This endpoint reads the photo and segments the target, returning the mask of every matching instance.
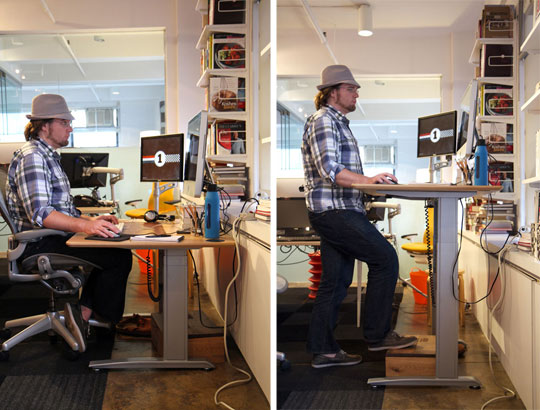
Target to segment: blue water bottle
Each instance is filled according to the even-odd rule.
[[[219,197],[216,184],[209,184],[207,188],[205,199],[205,217],[204,230],[205,238],[212,240],[218,240],[220,231],[220,220]]]
[[[488,185],[488,154],[485,139],[478,139],[477,145],[474,156],[474,185],[480,186],[481,185]]]

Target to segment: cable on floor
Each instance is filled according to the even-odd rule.
[[[486,303],[488,310],[488,354],[490,370],[496,385],[504,391],[504,395],[495,397],[485,402],[481,408],[483,410],[490,404],[496,401],[504,399],[511,399],[516,397],[516,393],[512,390],[499,383],[494,372],[492,360],[492,322],[494,313],[498,308],[504,299],[506,288],[506,278],[504,265],[502,261],[504,254],[510,249],[511,245],[505,245],[498,254],[498,260],[501,283],[501,295],[493,307],[489,309],[489,304]]]
[[[214,397],[214,401],[216,405],[225,407],[230,410],[236,410],[224,401],[219,400],[219,394],[224,390],[231,387],[248,383],[253,379],[250,373],[233,365],[230,359],[227,342],[227,326],[225,326],[223,336],[225,354],[227,363],[234,369],[248,377],[233,381],[225,384],[216,390]],[[240,214],[233,224],[233,238],[235,242],[235,245],[238,256],[238,263],[236,272],[227,287],[225,292],[224,315],[224,323],[227,323],[228,309],[228,297],[230,289],[237,279],[241,270],[241,261],[239,245],[239,226],[242,221],[252,219],[254,215],[244,214]]]

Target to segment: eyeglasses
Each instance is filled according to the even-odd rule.
[[[51,121],[56,121],[60,124],[66,128],[70,127],[72,126],[72,122],[70,120],[58,119],[54,119]]]
[[[358,87],[357,87],[350,85],[348,86],[341,86],[340,88],[345,90],[351,93],[357,93]]]

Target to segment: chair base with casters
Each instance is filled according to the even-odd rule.
[[[40,277],[39,281],[50,291],[48,312],[42,314],[6,321],[0,335],[4,339],[9,338],[2,343],[0,353],[0,361],[5,361],[9,359],[9,351],[18,344],[39,333],[48,332],[51,337],[51,341],[55,341],[55,336],[60,335],[70,349],[66,351],[69,359],[76,359],[79,355],[79,346],[72,334],[66,327],[63,311],[57,310],[56,305],[55,295],[72,295],[78,292],[84,281],[84,271],[100,267],[92,263],[75,257],[58,254],[36,254],[24,259],[20,267],[29,274],[9,273],[16,277],[26,276],[36,279],[36,275]],[[90,319],[89,325],[108,328],[109,324]],[[23,327],[25,328],[11,337],[12,329]]]

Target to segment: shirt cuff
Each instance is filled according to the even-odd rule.
[[[336,183],[336,176],[346,167],[342,164],[337,164],[334,169],[330,171],[329,175],[332,182]]]
[[[35,214],[33,220],[34,224],[38,225],[40,227],[44,227],[43,222],[55,209],[54,207],[50,206],[42,208],[40,208]]]

